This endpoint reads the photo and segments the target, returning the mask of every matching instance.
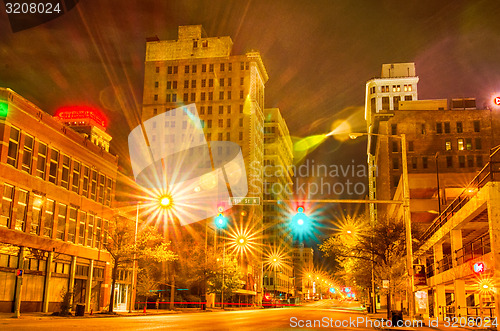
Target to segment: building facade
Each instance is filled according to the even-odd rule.
[[[264,287],[268,293],[274,293],[274,285],[276,281],[276,294],[281,298],[286,299],[294,296],[294,272],[292,260],[292,234],[289,221],[290,215],[287,204],[272,202],[266,202],[266,200],[289,200],[293,191],[292,182],[293,147],[287,125],[278,108],[265,109],[264,132],[264,155],[263,172],[264,182],[263,223],[264,227],[263,234],[263,241],[264,247],[269,247],[271,252],[280,252],[284,255],[283,262],[280,266],[275,278],[275,274],[272,268],[264,268]]]
[[[232,55],[232,42],[230,37],[207,37],[200,25],[194,26],[179,26],[177,40],[160,40],[156,38],[149,38],[146,47],[145,73],[142,116],[142,122],[181,106],[195,103],[207,141],[232,141],[240,146],[244,157],[248,184],[248,197],[263,198],[263,186],[262,169],[264,153],[264,88],[268,75],[259,53],[251,52],[241,55]],[[262,294],[262,257],[245,260],[241,265],[245,283],[236,294],[246,296],[242,299],[260,302]],[[252,206],[234,206],[229,217],[232,222],[243,222],[250,223],[249,227],[257,231],[262,231],[262,221],[263,215],[262,204]],[[208,223],[213,224],[213,218]],[[243,219],[239,215],[246,215]]]
[[[295,275],[295,286],[298,296],[306,300],[313,299],[314,295],[313,290],[313,282],[311,275],[314,269],[313,261],[314,249],[309,247],[304,247],[304,244],[300,244],[293,247],[293,263]]]
[[[0,310],[6,312],[14,311],[15,303],[20,300],[21,312],[32,311],[58,311],[63,292],[72,292],[73,305],[79,303],[86,304],[86,309],[97,311],[109,305],[111,258],[105,249],[113,213],[114,190],[117,174],[117,157],[109,153],[105,147],[96,145],[87,138],[68,127],[64,119],[52,117],[10,89],[0,88],[1,124],[0,135],[3,142],[0,151],[0,174],[2,201],[0,220],[0,240],[1,244],[0,263]],[[22,278],[16,275],[17,270],[23,270]]]

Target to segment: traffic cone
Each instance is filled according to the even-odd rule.
[[[144,305],[143,313],[146,313],[146,305]]]

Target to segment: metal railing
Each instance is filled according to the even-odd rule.
[[[452,259],[451,254],[444,256],[442,260],[438,261],[436,265],[436,274],[442,273],[443,272],[452,268]]]
[[[490,154],[490,161],[486,164],[466,187],[462,192],[433,222],[430,226],[423,234],[420,241],[425,242],[429,239],[454,215],[472,198],[477,194],[479,190],[489,182],[500,180],[500,161],[493,161],[494,156],[500,155],[499,151],[500,147],[497,147],[495,151]]]
[[[463,247],[455,252],[456,254],[456,260],[458,265],[462,264],[468,261],[473,259],[484,255],[491,252],[491,246],[489,233],[487,233],[473,241],[467,244],[463,245]]]

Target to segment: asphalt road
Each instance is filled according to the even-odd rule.
[[[237,331],[244,330],[316,330],[320,329],[353,330],[374,330],[373,324],[370,324],[371,319],[360,310],[358,302],[342,303],[331,300],[321,300],[299,307],[275,308],[252,310],[188,313],[123,317],[75,318],[65,318],[49,317],[17,319],[8,318],[0,319],[0,330],[66,330],[70,329],[91,330],[225,330]]]

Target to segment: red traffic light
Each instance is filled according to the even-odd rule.
[[[298,208],[297,206],[297,212],[299,213],[303,213],[304,211],[304,207],[303,206],[299,206]]]

